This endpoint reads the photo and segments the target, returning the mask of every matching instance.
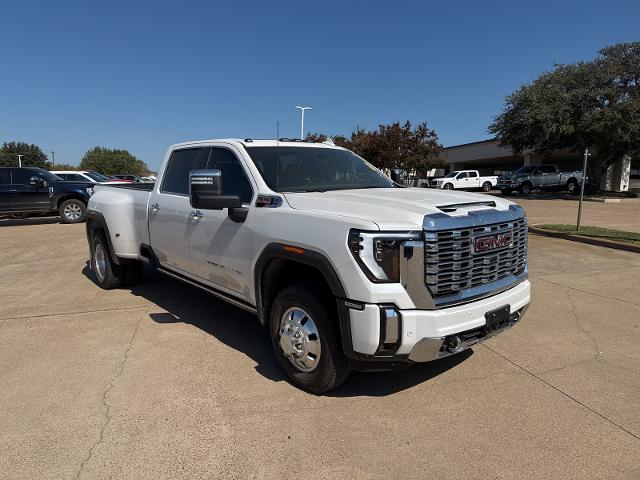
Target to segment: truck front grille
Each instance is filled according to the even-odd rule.
[[[425,231],[424,249],[425,259],[425,283],[434,298],[463,294],[465,290],[483,286],[491,290],[491,284],[511,276],[518,276],[525,273],[527,264],[527,220],[522,218],[501,223],[438,231]],[[493,235],[497,239],[505,239],[510,234],[510,241],[501,246],[492,244],[487,251],[474,251],[476,239],[490,237],[488,243],[493,242]]]

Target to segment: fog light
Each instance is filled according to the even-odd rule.
[[[395,307],[381,306],[380,329],[380,341],[377,353],[384,354],[395,353],[399,347],[401,342],[401,314]]]

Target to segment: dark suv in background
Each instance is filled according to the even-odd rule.
[[[63,223],[78,223],[84,221],[86,214],[86,205],[93,191],[93,184],[88,182],[64,181],[59,177],[43,169],[32,167],[0,167],[0,214],[8,214],[14,218],[21,218],[34,214],[51,213],[55,212],[59,214]]]

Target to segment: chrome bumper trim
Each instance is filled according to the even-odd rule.
[[[521,320],[529,305],[526,305],[516,312],[514,312],[517,316],[504,327],[483,336],[460,342],[458,346],[454,349],[450,350],[442,348],[447,337],[441,337],[423,338],[416,343],[409,354],[409,360],[418,363],[426,362],[450,356],[458,353],[497,335],[510,328]],[[459,336],[466,332],[460,332]]]

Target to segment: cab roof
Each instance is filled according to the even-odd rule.
[[[247,138],[243,139],[235,138],[221,138],[219,139],[214,139],[194,141],[184,142],[172,145],[172,149],[183,147],[202,145],[213,143],[227,143],[238,144],[247,147],[289,147],[293,146],[311,148],[327,148],[342,149],[344,148],[325,142],[312,142],[303,140],[286,138],[276,139],[255,139]]]

